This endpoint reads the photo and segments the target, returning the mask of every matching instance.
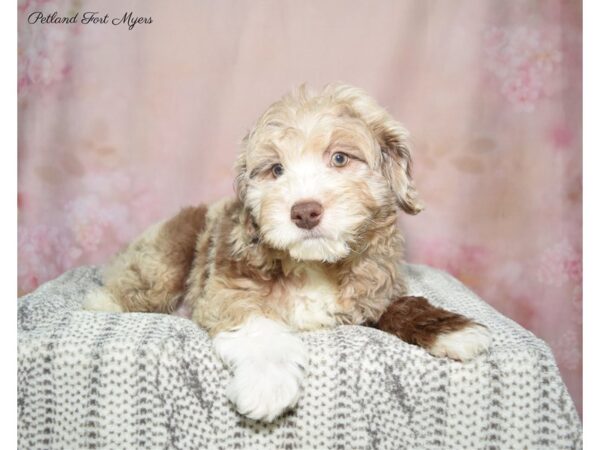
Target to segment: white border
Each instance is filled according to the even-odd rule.
[[[599,398],[600,378],[598,355],[593,345],[599,339],[599,330],[595,322],[598,318],[600,294],[598,275],[600,243],[599,235],[600,225],[599,171],[600,167],[598,153],[600,149],[598,114],[600,113],[598,106],[600,75],[600,67],[597,56],[600,46],[596,43],[600,41],[599,23],[598,19],[600,10],[598,2],[593,0],[585,0],[584,4],[583,25],[583,54],[584,58],[583,71],[583,199],[584,206],[583,249],[583,267],[584,271],[583,282],[583,356],[583,411],[585,448],[600,448],[600,442],[598,428],[598,408],[596,402]]]
[[[0,321],[2,369],[0,371],[1,400],[2,404],[0,411],[2,415],[0,421],[3,431],[0,435],[0,448],[17,448],[17,370],[16,343],[17,333],[16,329],[17,257],[17,242],[16,235],[17,225],[16,208],[17,190],[17,128],[16,124],[17,92],[17,67],[16,63],[17,33],[17,2],[2,2],[0,9],[2,20],[0,45],[3,67],[0,73],[1,89],[2,126],[0,154],[0,198],[3,213],[0,219],[1,230],[0,235],[1,263],[0,272],[2,276],[0,283],[1,300],[3,305]]]

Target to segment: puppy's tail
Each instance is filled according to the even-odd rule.
[[[84,310],[102,312],[124,312],[123,308],[110,292],[106,288],[99,287],[88,292],[82,304]]]

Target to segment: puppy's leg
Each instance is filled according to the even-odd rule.
[[[227,389],[227,396],[233,402],[240,413],[254,420],[272,421],[287,409],[295,406],[300,396],[307,359],[306,349],[301,339],[280,323],[262,316],[254,315],[247,319],[241,326],[231,330],[218,333],[214,338],[214,347],[218,355],[233,370],[233,377]]]
[[[205,227],[206,208],[201,206],[186,208],[170,220],[152,226],[122,252],[106,267],[102,276],[104,286],[89,293],[84,300],[84,309],[95,311],[107,311],[152,312],[171,313],[184,292],[185,282],[193,260],[196,240]]]
[[[461,361],[468,361],[489,348],[491,341],[491,336],[489,331],[486,327],[458,314],[431,305],[425,298],[408,296],[399,298],[392,303],[380,318],[375,327],[387,332],[394,334],[406,342],[423,347],[434,356],[444,356]]]

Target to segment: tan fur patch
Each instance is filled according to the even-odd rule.
[[[156,244],[158,251],[162,253],[165,264],[177,268],[181,275],[174,283],[178,290],[183,290],[184,285],[194,258],[195,246],[198,237],[205,227],[205,221],[207,210],[206,206],[203,205],[198,207],[188,207],[181,210],[177,215],[167,222],[161,228],[156,239]]]
[[[115,300],[126,311],[162,312],[167,314],[175,308],[184,291],[185,283],[194,255],[195,240],[205,227],[206,206],[195,207],[185,208],[177,215],[168,221],[152,226],[126,249],[115,257],[103,275],[105,288]]]

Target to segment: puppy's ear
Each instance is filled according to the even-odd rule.
[[[413,183],[411,172],[412,161],[408,141],[408,132],[368,95],[363,90],[343,84],[332,84],[325,87],[324,92],[330,95],[337,104],[341,106],[345,113],[361,119],[366,123],[379,145],[381,153],[381,170],[388,181],[397,198],[399,206],[406,212],[410,214],[418,214],[423,208],[418,199],[418,195]]]
[[[248,184],[247,159],[246,153],[250,134],[249,132],[242,140],[240,153],[239,153],[234,166],[235,173],[234,189],[241,202],[244,203]]]
[[[374,131],[380,146],[382,154],[382,172],[389,182],[392,189],[396,194],[400,207],[406,212],[414,215],[419,213],[423,209],[423,205],[419,202],[418,195],[411,174],[412,159],[408,141],[408,132],[399,124],[391,119],[387,118],[383,123],[377,124]]]

